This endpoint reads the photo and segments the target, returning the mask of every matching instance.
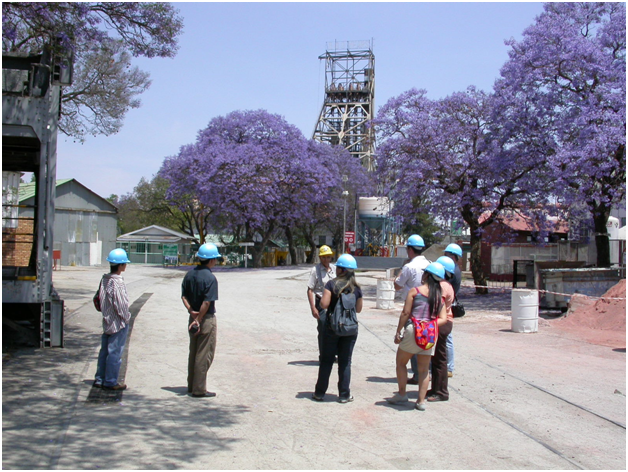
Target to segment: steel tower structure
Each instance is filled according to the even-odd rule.
[[[318,57],[325,60],[325,98],[313,136],[315,140],[336,145],[341,145],[350,152],[352,156],[359,158],[363,166],[370,171],[374,170],[373,163],[375,140],[374,130],[367,124],[373,118],[374,108],[375,72],[374,55],[372,49],[372,41],[337,41],[328,43],[326,53]]]

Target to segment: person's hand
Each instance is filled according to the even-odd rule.
[[[396,333],[394,339],[394,343],[399,345],[402,339],[400,333]]]
[[[191,322],[188,328],[189,331],[194,335],[198,335],[200,331],[200,325],[198,321],[195,320]]]
[[[316,320],[320,319],[320,315],[318,310],[315,308],[313,309],[312,310],[312,315]]]

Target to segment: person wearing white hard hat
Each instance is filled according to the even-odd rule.
[[[211,269],[215,266],[218,258],[222,257],[214,244],[206,243],[201,246],[197,253],[200,263],[186,274],[182,283],[182,301],[188,312],[189,352],[187,385],[189,394],[193,397],[214,397],[217,393],[207,391],[207,373],[213,362],[216,347],[217,335],[217,328],[215,303],[218,299],[218,282]]]
[[[400,274],[394,282],[395,290],[401,292],[402,301],[405,301],[410,290],[421,285],[422,281],[423,271],[431,262],[422,255],[425,245],[423,238],[417,234],[413,234],[408,238],[407,245],[408,262],[403,267]],[[413,377],[407,381],[411,384],[418,385],[418,375],[417,358],[415,355],[411,360],[411,365],[413,373]]]
[[[104,274],[101,280],[98,292],[98,297],[102,314],[103,333],[101,337],[101,347],[98,358],[97,370],[93,386],[99,388],[117,391],[127,389],[126,384],[117,382],[122,361],[122,357],[128,334],[128,326],[131,316],[129,308],[129,300],[125,284],[122,275],[130,261],[124,249],[116,248],[109,253],[107,260],[110,264],[110,273]]]
[[[319,255],[320,263],[316,264],[311,270],[307,290],[307,296],[311,311],[312,316],[317,320],[318,340],[319,350],[319,362],[320,360],[322,334],[324,330],[324,324],[325,320],[320,317],[322,309],[319,304],[322,298],[325,286],[328,282],[336,277],[336,270],[335,265],[331,263],[333,256],[333,252],[329,246],[324,245],[319,248]]]

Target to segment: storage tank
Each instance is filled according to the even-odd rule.
[[[383,218],[387,218],[392,208],[392,202],[386,197],[359,197],[359,204],[358,213],[360,217]]]

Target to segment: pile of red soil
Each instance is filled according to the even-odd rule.
[[[592,298],[582,295],[575,295],[571,297],[570,308],[566,316],[553,322],[553,326],[579,335],[590,340],[600,339],[600,344],[606,344],[613,339],[613,345],[622,339],[625,347],[626,325],[626,280],[624,279],[608,290],[601,298]]]

